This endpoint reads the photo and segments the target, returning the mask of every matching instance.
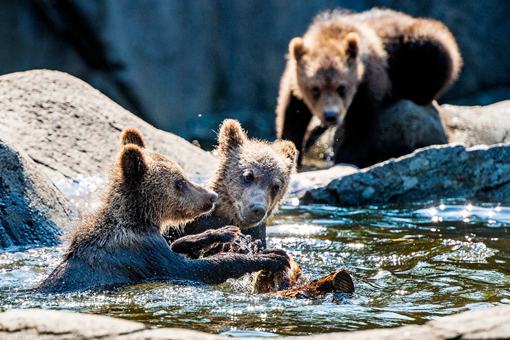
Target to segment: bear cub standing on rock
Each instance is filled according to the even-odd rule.
[[[400,99],[412,100],[419,105],[428,105],[449,87],[457,79],[462,61],[456,41],[446,26],[432,19],[416,18],[391,10],[374,9],[361,13],[352,13],[340,10],[319,14],[302,37],[291,39],[286,67],[281,79],[279,96],[276,111],[276,138],[293,141],[301,154],[306,147],[310,135],[309,124],[313,116],[321,122],[321,127],[315,131],[323,131],[328,127],[337,126],[333,147],[335,163],[350,163],[360,167],[368,166],[383,160],[413,151],[406,145],[396,146],[392,151],[390,146],[380,145],[384,131],[377,131],[377,115],[384,108]]]
[[[38,291],[50,293],[58,293],[91,289],[100,289],[144,282],[187,280],[209,283],[219,283],[231,278],[236,278],[248,273],[262,270],[279,271],[289,266],[289,258],[282,251],[267,251],[263,253],[251,255],[235,254],[222,254],[202,259],[191,260],[172,251],[161,234],[161,226],[166,223],[183,224],[211,210],[217,198],[216,194],[190,182],[179,166],[160,154],[146,150],[143,138],[136,129],[125,129],[121,136],[121,149],[107,190],[104,196],[102,206],[91,216],[82,220],[70,236],[70,244],[64,255],[64,259],[40,286]]]

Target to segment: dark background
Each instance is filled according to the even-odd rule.
[[[178,134],[189,140],[197,139],[205,146],[209,146],[215,136],[213,132],[221,120],[227,117],[239,118],[252,135],[274,139],[274,109],[278,92],[278,85],[289,40],[305,31],[312,18],[318,11],[339,7],[360,11],[376,6],[398,9],[416,16],[433,17],[446,23],[458,39],[465,63],[460,80],[440,101],[461,104],[486,104],[510,97],[510,1],[502,0],[483,1],[439,0],[435,1],[289,0],[95,0],[0,0],[0,74],[37,68],[57,69],[70,73],[88,82],[134,113],[158,127]]]

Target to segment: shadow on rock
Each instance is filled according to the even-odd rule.
[[[41,173],[36,164],[27,156],[13,148],[4,141],[0,140],[0,192],[0,248],[32,246],[48,246],[58,244],[61,233],[61,228],[69,225],[71,218],[71,213],[68,207],[68,202],[62,194],[45,175]]]

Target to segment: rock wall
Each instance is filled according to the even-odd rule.
[[[259,1],[255,0],[196,1],[138,0],[126,1],[52,0],[2,1],[0,5],[0,40],[6,48],[0,49],[0,74],[36,68],[58,69],[82,78],[152,124],[187,138],[213,139],[211,132],[224,117],[238,117],[252,135],[269,138],[273,137],[274,110],[279,81],[289,40],[294,36],[302,34],[317,11],[340,6],[357,11],[379,6],[397,9],[419,16],[428,16],[444,21],[457,37],[464,57],[465,66],[459,81],[445,96],[444,100],[473,104],[483,104],[510,97],[510,59],[505,56],[510,47],[510,22],[507,14],[510,10],[510,2],[503,0],[469,1],[441,0],[428,1],[376,0]]]

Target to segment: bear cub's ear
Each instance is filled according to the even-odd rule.
[[[123,147],[120,153],[119,160],[119,164],[124,180],[128,182],[131,182],[140,180],[146,172],[148,167],[147,166],[143,151],[139,146],[130,143]]]
[[[304,42],[302,38],[298,37],[295,37],[290,41],[289,46],[289,52],[291,56],[293,56],[296,61],[300,61],[302,58],[306,53],[306,47],[304,46]]]
[[[125,129],[124,129],[121,135],[121,146],[129,144],[134,144],[142,148],[145,148],[145,143],[143,137],[143,136],[139,130],[135,128],[127,128]]]
[[[285,140],[275,141],[274,146],[277,151],[278,151],[286,157],[292,161],[292,167],[296,164],[298,152],[293,142]]]
[[[360,44],[359,36],[358,34],[354,32],[350,32],[345,36],[345,40],[344,44],[345,48],[345,52],[348,57],[348,58],[352,60],[357,58],[359,54]]]
[[[225,119],[221,125],[218,137],[218,148],[220,153],[225,154],[234,149],[242,145],[247,139],[247,137],[240,124],[237,120],[229,119]]]

